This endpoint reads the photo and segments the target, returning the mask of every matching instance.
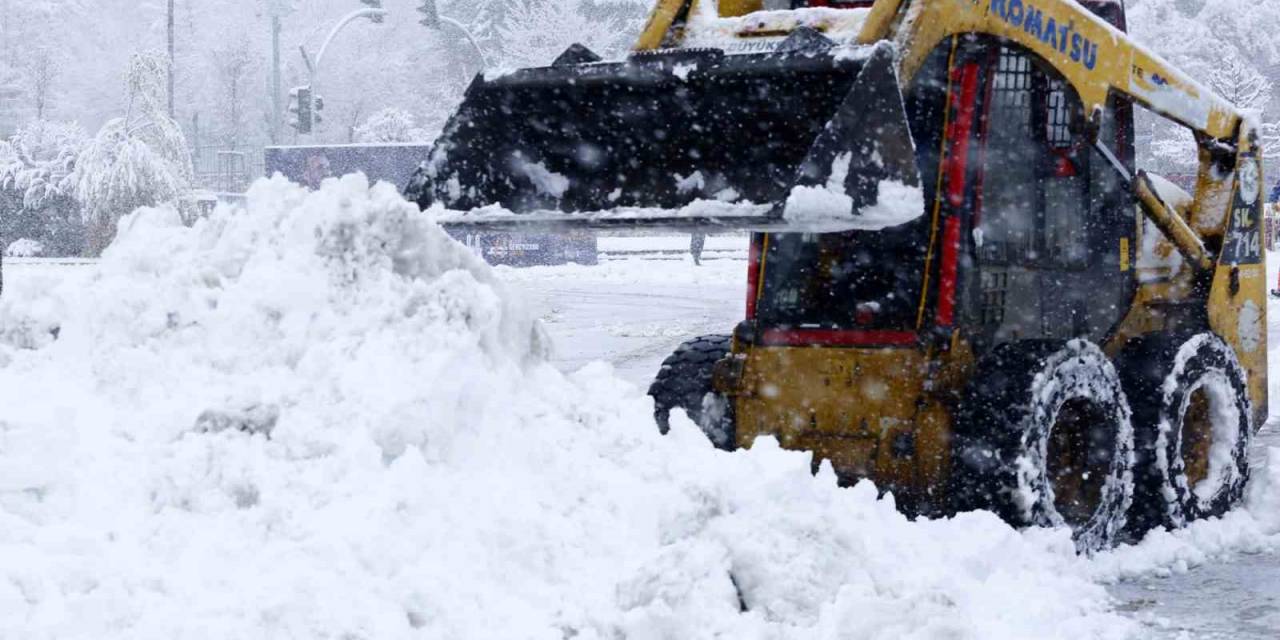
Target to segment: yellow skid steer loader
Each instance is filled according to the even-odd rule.
[[[1019,526],[1070,526],[1081,550],[1225,512],[1241,499],[1248,474],[1249,439],[1267,414],[1267,382],[1261,155],[1254,126],[1240,111],[1126,37],[1123,4],[1112,0],[659,0],[634,52],[610,63],[575,45],[549,66],[476,79],[406,192],[447,224],[490,228],[655,226],[694,230],[729,228],[752,230],[745,319],[729,335],[696,337],[667,358],[651,388],[661,431],[679,407],[722,449],[745,448],[764,435],[831,465],[843,483],[872,479],[906,511],[933,516],[982,507]],[[1178,185],[1135,167],[1139,110],[1193,132],[1201,171],[1194,183]]]

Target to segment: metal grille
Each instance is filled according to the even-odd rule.
[[[1032,63],[1028,57],[1002,46],[994,79],[992,116],[994,122],[998,122],[1003,127],[1015,128],[1022,133],[1028,133],[1031,125],[1032,79]]]
[[[1000,325],[1004,320],[1009,278],[1008,272],[983,270],[981,274],[981,325],[995,327]]]
[[[1071,123],[1071,112],[1064,81],[1053,79],[1050,83],[1048,99],[1047,138],[1052,147],[1060,149],[1070,148],[1072,144]]]
[[[1031,60],[1026,54],[1001,47],[994,83],[994,93],[993,118],[1004,127],[1016,127],[1020,133],[1029,133],[1033,123],[1032,117],[1035,88],[1033,81],[1034,71]],[[1072,139],[1071,126],[1072,115],[1065,82],[1060,79],[1050,79],[1047,89],[1047,106],[1045,139],[1055,148],[1070,148]]]

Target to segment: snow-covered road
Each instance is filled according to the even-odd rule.
[[[695,267],[687,254],[680,256],[663,255],[660,259],[629,259],[609,261],[595,267],[566,266],[523,269],[499,268],[502,278],[515,282],[539,313],[554,340],[554,358],[560,369],[571,372],[592,361],[610,362],[623,379],[646,388],[663,359],[687,338],[712,333],[729,333],[743,315],[745,300],[746,238],[739,237],[739,249]],[[673,244],[665,238],[658,238],[652,245],[660,248]],[[728,243],[733,238],[717,238],[714,246]]]
[[[1149,577],[1115,585],[1112,589],[1121,609],[1147,625],[1153,638],[1164,639],[1193,638],[1210,640],[1273,640],[1280,635],[1280,555],[1272,551],[1235,555],[1167,577]]]

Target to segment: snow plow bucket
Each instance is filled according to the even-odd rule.
[[[866,227],[864,214],[886,197],[906,199],[921,212],[915,154],[895,68],[893,47],[887,43],[860,49],[835,49],[819,34],[798,32],[775,52],[729,56],[718,50],[696,50],[634,55],[624,62],[565,64],[523,70],[495,78],[477,78],[405,192],[424,209],[438,203],[448,210],[441,223],[509,227],[585,227],[652,226],[679,228],[795,229],[833,231]]]

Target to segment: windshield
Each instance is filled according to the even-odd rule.
[[[756,240],[763,246],[759,290],[755,308],[756,318],[764,327],[784,329],[833,329],[914,331],[917,326],[931,238],[931,216],[923,215],[912,222],[891,228],[827,234],[765,234]],[[947,74],[951,47],[941,46],[931,55],[904,97],[926,204],[934,200],[947,94]]]
[[[924,218],[910,224],[878,231],[858,231],[830,234],[766,234],[762,289],[757,308],[757,318],[764,326],[780,328],[911,330],[915,328],[925,269],[924,247],[928,246],[928,226]]]

